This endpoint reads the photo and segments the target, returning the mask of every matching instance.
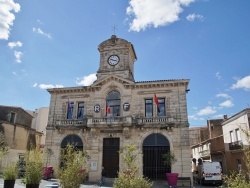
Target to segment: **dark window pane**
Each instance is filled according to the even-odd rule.
[[[157,114],[159,115],[157,116],[166,116],[165,107],[165,99],[164,98],[160,98],[158,99],[159,105],[159,110]]]
[[[67,119],[73,119],[74,103],[73,102],[69,104],[68,103],[67,114]]]
[[[107,108],[106,112],[108,117],[115,116],[120,116],[120,93],[116,91],[113,91],[109,93],[106,99],[107,100],[106,103],[106,110]]]
[[[152,101],[153,103],[152,99],[146,99],[145,102],[145,117],[152,117],[153,115],[153,105]]]
[[[77,119],[83,119],[84,117],[84,102],[80,102],[79,104],[78,102],[78,110],[77,115]]]
[[[15,119],[15,115],[17,115],[15,113],[11,113],[10,116],[10,120],[8,120],[12,123],[14,123]]]

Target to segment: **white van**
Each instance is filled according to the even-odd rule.
[[[198,165],[198,180],[202,185],[207,184],[211,184],[222,185],[222,171],[221,167],[220,162],[203,162],[202,165]]]

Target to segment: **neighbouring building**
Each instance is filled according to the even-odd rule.
[[[196,138],[197,142],[192,142],[191,148],[192,154],[192,159],[196,159],[197,162],[199,160],[197,159],[202,159],[204,161],[217,161],[221,163],[223,173],[227,173],[227,167],[225,155],[225,151],[223,137],[222,127],[221,123],[226,119],[226,115],[223,119],[211,119],[207,120],[207,126],[205,127],[193,128],[192,133],[198,135]]]
[[[5,139],[5,144],[10,147],[7,153],[3,158],[3,163],[11,162],[12,161],[16,161],[21,157],[23,157],[25,153],[30,147],[31,143],[37,146],[38,147],[40,147],[41,137],[42,134],[34,129],[31,128],[32,122],[33,117],[26,111],[20,107],[6,106],[0,105],[0,131],[2,131],[4,135]],[[5,165],[7,164],[2,164]]]
[[[247,108],[225,120],[222,124],[224,140],[225,148],[225,152],[227,163],[227,168],[228,172],[233,172],[231,171],[239,172],[239,174],[242,170],[246,170],[246,166],[244,158],[244,146],[248,146],[249,148],[249,137],[243,132],[246,131],[250,132],[250,108]]]
[[[48,166],[59,167],[60,161],[60,149],[64,147],[69,143],[76,144],[76,147],[82,150],[87,151],[90,156],[88,164],[90,170],[89,175],[89,180],[100,180],[102,165],[106,170],[108,178],[117,177],[117,172],[122,169],[123,160],[117,151],[123,152],[123,147],[134,143],[137,149],[139,173],[153,180],[165,179],[165,173],[170,171],[179,173],[181,177],[191,177],[190,162],[189,125],[187,114],[187,107],[186,94],[188,90],[189,79],[177,79],[146,81],[135,82],[134,77],[134,63],[137,59],[134,47],[130,42],[112,35],[111,38],[104,41],[98,47],[100,57],[99,68],[97,72],[97,80],[89,86],[84,86],[47,89],[51,96],[49,110],[48,124],[47,126],[45,148],[52,149],[54,154],[50,157]],[[174,152],[177,158],[177,162],[171,167],[166,167],[163,165],[162,154],[170,151]]]
[[[34,110],[36,111],[28,111],[33,117],[32,124],[31,128],[32,128],[41,133],[42,133],[40,147],[43,151],[44,145],[45,147],[46,130],[46,129],[48,122],[49,107],[43,107],[39,108]]]

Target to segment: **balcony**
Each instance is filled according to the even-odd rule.
[[[200,157],[205,157],[210,156],[210,150],[203,150],[198,153],[200,153]]]
[[[71,127],[78,128],[82,128],[87,127],[87,118],[83,119],[80,119],[82,120],[76,119],[66,119],[60,120],[58,119],[55,121],[56,127],[65,128]]]
[[[117,116],[113,116],[115,117],[109,117],[93,118],[88,118],[88,122],[87,123],[88,127],[95,126],[132,126],[133,118],[131,116],[123,117]]]
[[[172,117],[168,117],[165,116],[161,117],[149,117],[151,118],[143,117],[138,117],[134,119],[134,121],[135,125],[139,127],[144,126],[155,126],[159,127],[163,129],[169,129],[174,126],[175,122],[174,123],[174,118]]]
[[[242,141],[234,141],[236,142],[229,143],[229,150],[237,150],[242,149],[243,144]]]
[[[81,120],[75,119],[63,119],[62,116],[58,116],[55,121],[56,127],[65,128],[72,127],[77,128],[93,127],[112,126],[116,126],[131,127],[129,126],[144,127],[155,126],[164,129],[168,129],[175,125],[174,118],[168,117],[153,117],[149,118],[143,117],[134,117],[130,116],[122,117],[124,116],[106,117],[93,117],[85,118]]]

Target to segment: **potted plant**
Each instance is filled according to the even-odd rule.
[[[163,159],[163,161],[164,165],[170,169],[171,169],[171,167],[177,160],[174,153],[172,152],[168,152],[162,155]],[[166,176],[169,186],[175,186],[177,185],[178,173],[166,173]]]
[[[87,158],[88,160],[88,154],[79,150],[73,145],[68,144],[65,148],[62,148],[61,153],[61,166],[59,170],[58,171],[58,177],[60,181],[61,186],[64,188],[70,188],[74,187],[75,188],[80,187],[81,184],[84,180],[88,172],[88,171],[84,166],[86,163]]]
[[[18,175],[18,172],[16,163],[13,162],[13,163],[8,164],[7,166],[3,168],[3,174],[4,184],[4,188],[14,188],[15,184],[15,181]]]
[[[25,173],[24,177],[22,181],[25,185],[26,183],[26,188],[39,188],[39,185],[43,175],[43,156],[39,149],[34,147],[31,147],[31,150],[27,151],[26,155],[25,156],[26,167],[25,168]]]

